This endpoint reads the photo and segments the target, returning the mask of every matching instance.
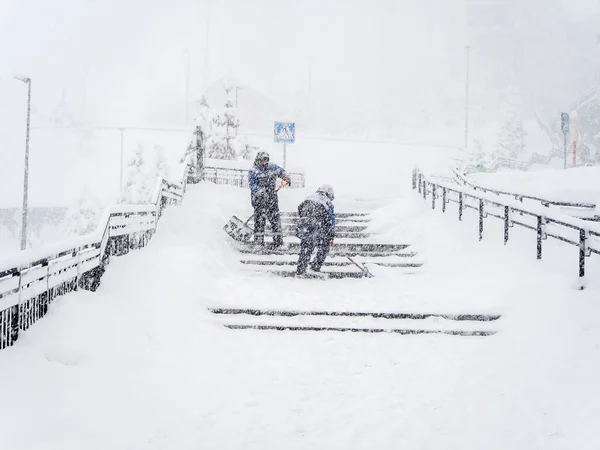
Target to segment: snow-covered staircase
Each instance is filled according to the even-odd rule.
[[[300,297],[298,304],[302,308],[272,308],[255,305],[213,307],[209,309],[219,323],[232,330],[352,332],[350,333],[387,333],[401,335],[443,334],[457,336],[488,336],[496,333],[496,322],[501,316],[496,314],[446,314],[437,312],[379,312],[364,310],[365,305],[360,305],[356,310],[328,308],[326,304],[308,309]],[[363,212],[337,213],[336,238],[320,274],[312,274],[302,278],[332,279],[365,278],[365,274],[354,262],[367,267],[374,276],[369,283],[378,283],[377,275],[380,270],[385,270],[385,276],[389,281],[389,275],[412,275],[422,270],[423,262],[419,260],[417,254],[407,242],[382,242],[376,233],[369,232],[370,215]],[[267,238],[265,247],[255,247],[251,244],[234,243],[241,254],[240,269],[254,274],[290,278],[295,278],[300,242],[295,236],[297,213],[282,212],[284,247],[277,249],[272,248],[272,234],[267,227]],[[322,281],[306,280],[307,283]]]
[[[487,314],[466,314],[402,313],[350,311],[315,310],[283,310],[236,308],[208,308],[222,322],[224,327],[234,330],[311,331],[329,331],[359,333],[387,333],[405,335],[442,334],[458,336],[489,336],[496,333],[495,323],[501,315]]]
[[[361,260],[357,262],[370,268],[372,265],[392,268],[398,268],[410,273],[422,266],[422,262],[414,260],[417,253],[409,249],[410,243],[384,243],[377,241],[375,234],[367,232],[370,219],[368,213],[360,212],[336,213],[337,223],[334,244],[322,269],[323,277],[336,279],[347,278],[362,278],[364,274],[348,257],[352,258],[357,257]],[[269,244],[272,238],[272,233],[267,231],[267,244],[265,248],[255,248],[251,246],[241,246],[237,249],[246,256],[240,260],[246,269],[262,271],[274,275],[289,277],[294,277],[300,246],[300,240],[294,235],[298,216],[296,212],[282,212],[282,219],[284,243],[283,248],[277,250],[270,248]]]

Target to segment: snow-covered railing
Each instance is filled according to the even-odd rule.
[[[502,195],[506,196],[513,197],[522,203],[524,199],[538,202],[543,206],[548,207],[553,206],[563,208],[563,212],[568,212],[569,215],[586,220],[591,220],[600,221],[600,216],[596,215],[596,205],[591,203],[579,202],[567,202],[550,200],[535,196],[511,192],[492,189],[477,185],[467,180],[465,176],[455,170],[453,171],[458,182],[475,190],[487,193],[492,193],[498,196]]]
[[[514,224],[536,231],[537,237],[537,259],[542,259],[542,242],[549,237],[579,247],[579,277],[583,278],[585,274],[585,258],[594,253],[600,255],[600,224],[579,219],[562,213],[549,211],[544,205],[524,205],[517,199],[504,198],[500,200],[497,195],[475,190],[468,186],[461,186],[431,179],[424,176],[418,169],[413,169],[412,188],[418,190],[425,200],[430,193],[433,210],[436,206],[437,200],[441,199],[442,211],[446,213],[446,205],[450,202],[458,203],[458,218],[462,221],[463,212],[469,208],[478,211],[479,217],[479,240],[483,239],[484,219],[489,216],[504,220],[504,245],[509,241],[509,230]],[[583,282],[580,287],[584,287]]]
[[[246,188],[248,187],[248,170],[227,168],[205,167],[203,170],[203,177],[205,181],[207,181],[222,185],[229,185]],[[290,188],[301,188],[305,187],[305,179],[303,174],[298,173],[288,172],[291,181]]]
[[[155,231],[162,211],[167,205],[180,203],[185,192],[186,184],[186,177],[182,177],[182,181],[178,185],[159,178],[151,203],[146,205],[115,205],[108,208],[104,213],[97,230],[93,233],[59,244],[23,251],[10,258],[0,261],[0,349],[10,346],[17,340],[20,331],[26,329],[46,314],[50,303],[58,296],[81,288],[93,291],[99,286],[100,280],[112,256],[125,254],[131,249],[144,247]]]

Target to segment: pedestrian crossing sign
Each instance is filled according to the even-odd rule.
[[[295,123],[283,122],[275,122],[274,137],[274,143],[295,143]]]

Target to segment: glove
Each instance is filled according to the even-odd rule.
[[[329,243],[329,244],[332,248],[334,244],[334,242],[332,239]]]
[[[287,176],[283,176],[282,179],[282,181],[286,183],[288,185],[292,184],[291,183],[291,181],[289,177]]]

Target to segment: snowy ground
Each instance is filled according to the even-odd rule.
[[[555,201],[572,202],[579,202],[595,204],[600,203],[600,167],[583,167],[581,168],[572,168],[565,170],[549,169],[527,172],[516,172],[512,171],[493,173],[483,173],[471,174],[467,176],[468,180],[474,184],[493,189],[501,189],[506,191],[529,195]]]
[[[0,385],[5,386],[0,411],[1,446],[12,449],[149,449],[382,448],[479,450],[597,448],[596,425],[600,422],[598,373],[600,265],[593,257],[588,261],[589,288],[583,292],[571,289],[577,273],[577,248],[547,241],[542,262],[535,260],[535,237],[530,231],[514,229],[508,247],[502,245],[501,221],[486,220],[485,240],[478,243],[476,214],[468,211],[462,224],[452,204],[445,216],[410,190],[410,171],[414,163],[431,165],[446,153],[438,149],[408,151],[395,146],[349,147],[326,144],[305,151],[304,164],[311,169],[306,191],[284,190],[280,196],[282,210],[293,210],[301,198],[323,181],[335,186],[338,211],[372,211],[371,231],[413,244],[425,265],[411,276],[383,268],[374,268],[375,279],[329,281],[284,279],[249,273],[238,263],[240,257],[223,237],[222,227],[231,215],[250,216],[247,191],[206,184],[191,187],[181,208],[168,209],[150,246],[113,260],[97,293],[77,292],[55,301],[48,316],[23,335],[15,346],[0,353]],[[459,313],[494,312],[504,315],[494,326],[500,333],[490,337],[372,335],[337,333],[233,331],[221,327],[222,319],[207,312],[209,306],[244,306],[301,309]]]

